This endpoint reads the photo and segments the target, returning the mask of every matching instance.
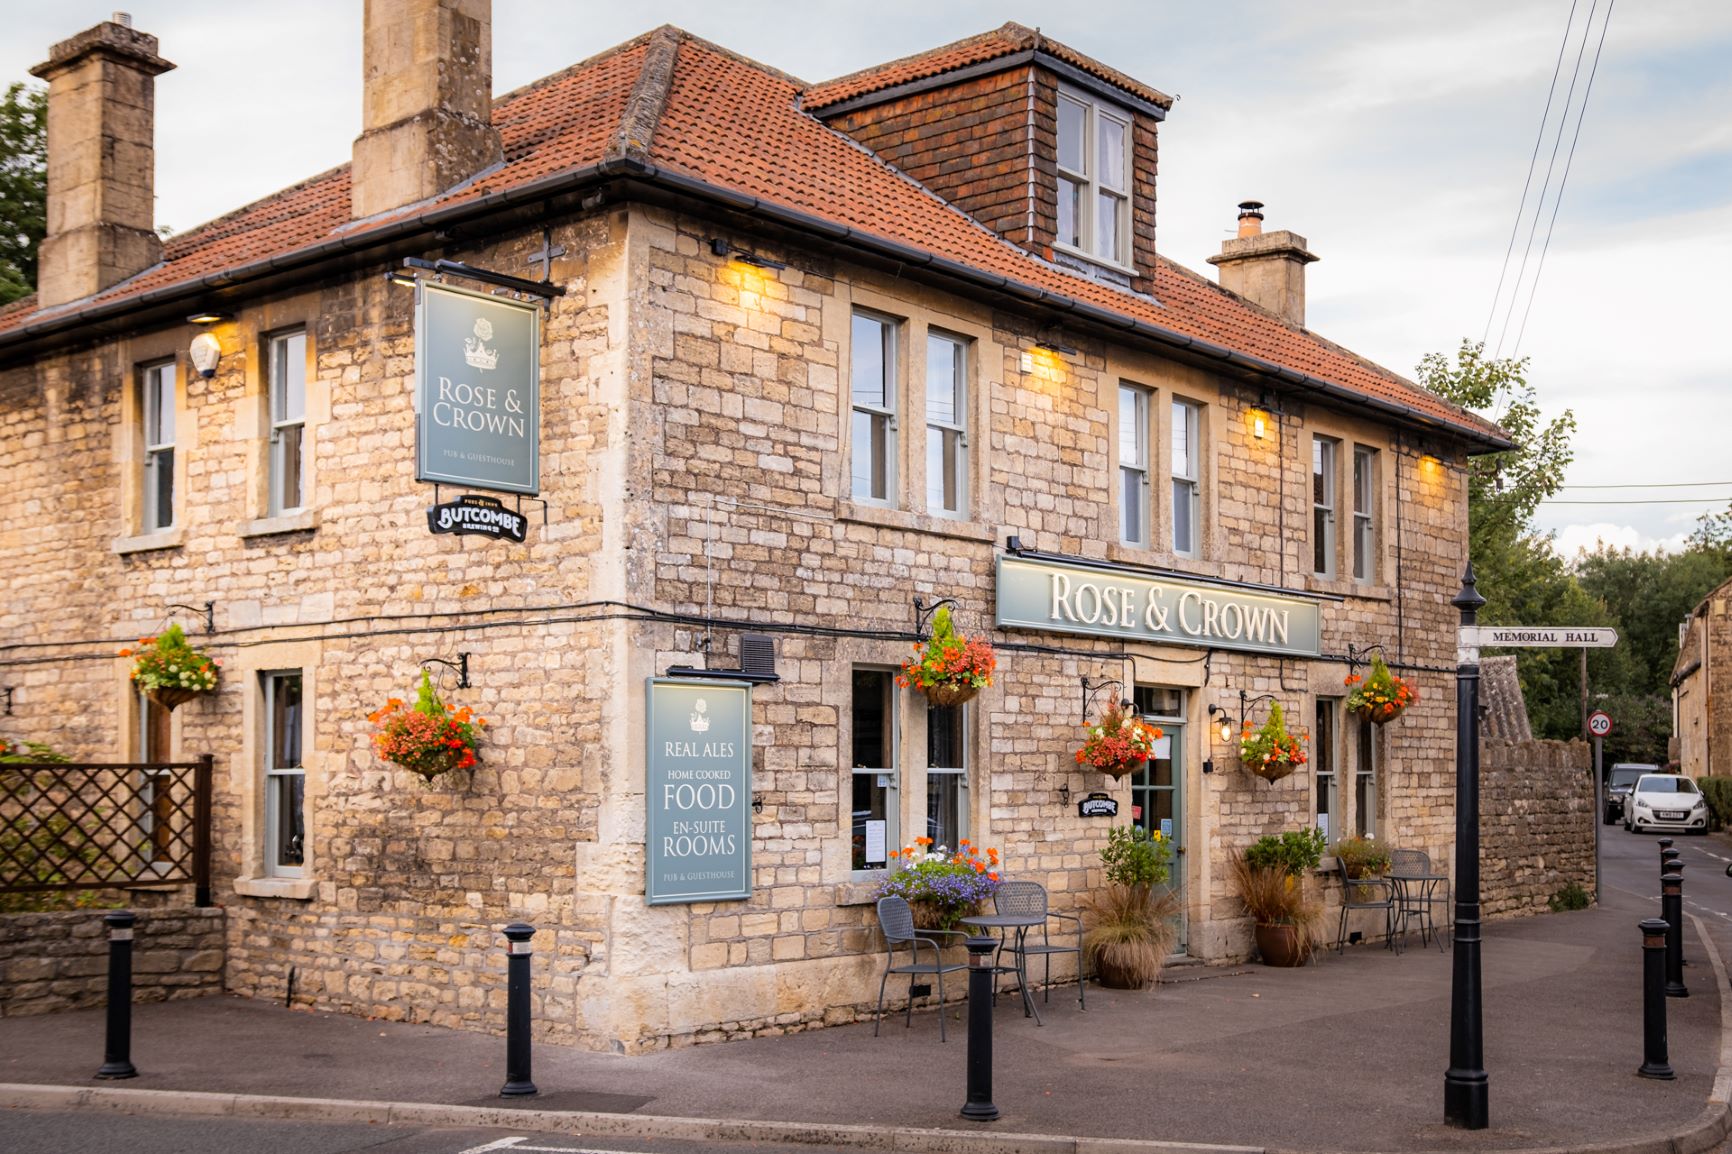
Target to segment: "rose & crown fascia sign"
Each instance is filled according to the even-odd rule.
[[[416,290],[416,328],[415,397],[417,420],[416,480],[529,495],[539,493],[539,306],[419,279]]]
[[[1005,627],[1202,646],[1283,655],[1316,656],[1320,654],[1320,608],[1317,601],[1256,590],[1063,562],[1002,556],[997,568],[997,625]]]

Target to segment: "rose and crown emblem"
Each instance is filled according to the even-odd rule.
[[[695,703],[694,707],[695,711],[690,716],[690,728],[695,732],[707,732],[712,722],[707,716],[707,704],[704,699],[699,698]]]
[[[484,342],[493,339],[494,331],[491,322],[483,316],[475,321],[473,329],[474,336],[464,340],[465,361],[472,367],[482,370],[491,370],[497,368],[498,354],[497,349],[489,350]]]

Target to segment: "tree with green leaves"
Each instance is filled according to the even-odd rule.
[[[34,291],[37,269],[37,252],[46,230],[46,89],[20,82],[9,86],[0,102],[0,303],[10,302]]]

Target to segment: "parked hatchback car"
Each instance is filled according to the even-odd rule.
[[[1658,773],[1659,765],[1639,763],[1618,763],[1611,766],[1604,794],[1602,819],[1604,824],[1613,824],[1623,819],[1625,803],[1635,782],[1645,773]]]
[[[1690,778],[1672,774],[1642,774],[1634,785],[1624,807],[1624,827],[1626,831],[1667,830],[1690,833],[1705,833],[1708,825],[1708,808],[1704,797]]]

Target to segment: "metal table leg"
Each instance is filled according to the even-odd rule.
[[[1039,1027],[1044,1025],[1031,994],[1026,969],[1026,943],[1027,927],[1016,927],[1017,943],[1017,969],[1022,996],[1025,1007],[1025,1016],[1032,1016]]]

